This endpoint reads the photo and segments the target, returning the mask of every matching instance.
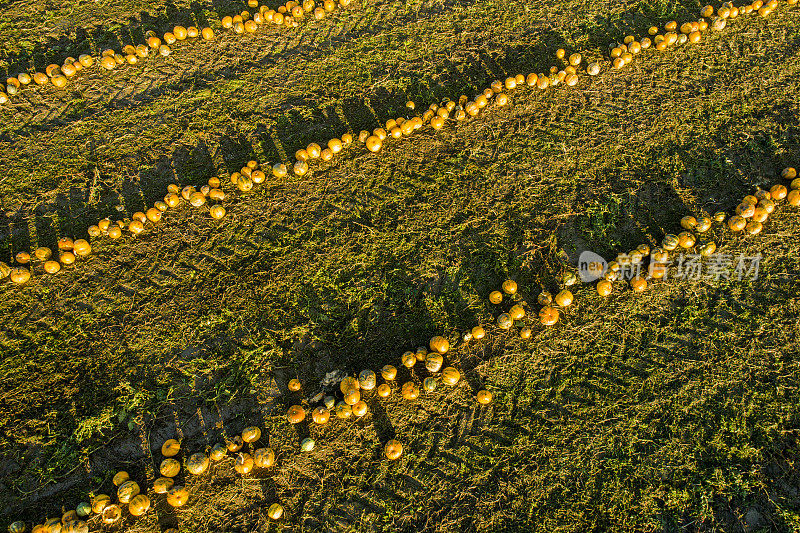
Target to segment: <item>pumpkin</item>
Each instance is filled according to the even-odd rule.
[[[770,188],[770,194],[773,200],[780,200],[785,199],[788,193],[787,188],[781,184],[777,184]]]
[[[20,521],[16,521],[11,524],[10,524],[8,529],[9,533],[25,533],[26,531],[26,526],[24,522]]]
[[[355,389],[352,389],[345,393],[344,398],[345,403],[352,406],[356,404],[361,399],[361,395],[359,390]]]
[[[386,458],[392,461],[399,459],[402,456],[403,448],[402,444],[398,441],[394,439],[387,442],[384,448],[384,454]]]
[[[611,282],[607,280],[600,280],[597,284],[596,289],[598,294],[604,297],[610,295],[613,289],[613,286]]]
[[[111,524],[115,522],[120,519],[121,515],[121,509],[117,504],[112,504],[107,506],[102,510],[101,515],[102,522],[106,524]]]
[[[736,214],[744,218],[749,218],[753,215],[755,208],[755,202],[751,203],[752,202],[743,202],[737,206],[736,210]]]
[[[720,223],[724,222],[727,218],[727,214],[723,211],[717,211],[713,216],[713,220]]]
[[[678,235],[679,241],[679,245],[683,248],[687,249],[692,247],[696,244],[696,240],[693,234],[689,232],[682,232]]]
[[[456,369],[452,367],[446,367],[442,372],[442,382],[450,386],[455,386],[459,382],[461,377],[460,372]]]
[[[630,280],[630,286],[634,292],[641,292],[645,290],[647,286],[647,282],[644,277],[640,276],[636,276]]]
[[[391,388],[388,384],[384,383],[384,384],[379,385],[376,390],[378,396],[385,398],[391,395]]]
[[[182,486],[174,486],[167,494],[167,502],[170,506],[175,507],[180,507],[184,505],[188,502],[189,496],[188,490]]]
[[[562,290],[557,294],[555,298],[555,302],[558,306],[562,307],[566,307],[572,304],[574,299],[572,293],[568,290]]]
[[[418,347],[415,353],[416,358],[418,362],[420,362],[424,361],[427,356],[428,350],[424,347]]]
[[[434,377],[430,376],[424,379],[422,385],[423,390],[427,392],[434,392],[438,384],[438,380]]]
[[[34,255],[38,260],[43,261],[47,261],[52,255],[51,250],[46,247],[39,247],[34,251]],[[19,262],[19,253],[16,260]]]
[[[471,337],[472,338],[476,340],[480,340],[484,338],[486,334],[485,329],[480,326],[476,326],[474,327],[473,327],[470,333]]]
[[[507,279],[502,284],[502,290],[507,294],[512,295],[516,293],[518,289],[517,283],[513,280]]]
[[[86,240],[82,239],[79,239],[74,242],[74,253],[82,257],[86,257],[91,253],[92,249],[90,244]]]
[[[551,306],[547,305],[542,308],[539,312],[539,317],[542,324],[546,326],[550,326],[554,325],[558,322],[559,318],[559,311],[555,308]]]
[[[352,410],[351,406],[341,400],[336,406],[335,410],[337,418],[344,419],[349,419],[352,415]]]
[[[681,220],[681,226],[688,230],[692,230],[697,227],[697,219],[693,216],[684,216]]]
[[[26,264],[30,262],[30,256],[31,255],[26,252],[20,252],[16,254],[15,258],[18,264]]]
[[[552,303],[553,299],[552,295],[549,291],[544,291],[538,295],[537,300],[539,304],[544,306],[549,305]]]
[[[359,401],[352,405],[351,409],[353,414],[357,417],[361,417],[367,414],[368,410],[368,406],[363,400],[359,400]]]
[[[663,249],[669,251],[673,251],[677,248],[679,243],[678,236],[671,234],[667,234],[663,239],[661,244]]]
[[[418,398],[420,390],[414,382],[407,382],[402,386],[401,391],[401,395],[404,399],[409,400],[413,400]]]
[[[154,482],[153,488],[155,493],[160,494],[164,494],[168,492],[172,488],[174,484],[174,479],[167,477],[158,477]]]
[[[800,190],[794,189],[788,193],[787,198],[788,203],[793,206],[800,206]]]
[[[242,432],[242,440],[247,443],[251,443],[256,441],[260,439],[262,433],[260,429],[254,426],[244,428]]]
[[[376,384],[376,374],[371,370],[363,370],[359,375],[358,381],[361,389],[367,390],[371,390],[375,388]]]
[[[129,474],[125,471],[120,471],[115,474],[112,479],[113,484],[118,487],[122,484],[130,479]]]
[[[92,511],[96,514],[100,514],[111,502],[110,497],[104,494],[97,494],[93,499],[91,505]]]
[[[489,299],[491,303],[496,304],[498,304],[502,302],[503,296],[501,292],[499,291],[492,291],[489,295]]]
[[[82,520],[75,519],[66,522],[65,521],[60,533],[88,533],[89,531],[88,524]]]
[[[86,502],[80,502],[76,508],[76,512],[79,517],[84,517],[89,516],[92,512],[92,508],[90,503]]]
[[[401,360],[402,364],[408,368],[412,368],[417,362],[416,356],[412,351],[407,351],[401,356]]]
[[[597,62],[592,62],[594,63],[590,63],[587,67],[587,74],[592,75],[590,76],[595,76],[599,74],[601,69],[600,64]]]
[[[288,409],[287,414],[287,420],[292,424],[296,424],[302,422],[305,418],[306,413],[302,406],[297,405],[293,405]]]
[[[525,327],[520,330],[520,337],[525,340],[530,339],[532,335],[532,331],[529,327]]]
[[[793,167],[785,167],[781,172],[781,177],[788,180],[792,180],[796,178],[797,177],[797,173],[795,168]]]
[[[203,28],[201,33],[204,40],[210,40],[214,39],[214,34],[213,30],[209,27],[204,27],[206,28]]]
[[[397,370],[394,366],[390,365],[385,365],[381,370],[381,374],[383,378],[388,381],[392,381],[396,378],[397,374]]]
[[[128,506],[128,509],[131,515],[136,517],[144,515],[149,510],[150,506],[150,500],[147,496],[143,494],[139,494],[131,500]]]
[[[10,270],[9,276],[12,282],[16,284],[21,285],[26,283],[30,280],[31,276],[30,271],[24,268],[14,268]]]
[[[274,520],[278,520],[282,517],[284,513],[284,509],[281,505],[277,503],[272,503],[268,509],[268,514],[269,518]]]
[[[216,443],[212,448],[209,455],[212,460],[216,462],[222,460],[227,454],[227,447],[220,443]]]
[[[755,221],[751,221],[746,224],[745,230],[748,234],[753,235],[760,233],[763,229],[762,223]]]
[[[180,463],[176,460],[172,458],[167,458],[161,462],[159,470],[162,476],[167,477],[173,477],[177,476],[180,470]]]
[[[476,394],[476,399],[479,404],[487,405],[492,402],[493,396],[491,392],[487,390],[481,390]]]
[[[140,488],[137,482],[131,480],[127,480],[120,485],[117,491],[118,499],[120,503],[129,503],[131,499],[140,493]]]
[[[191,455],[187,461],[186,466],[187,471],[194,475],[200,475],[206,471],[210,463],[209,458],[203,453],[196,453]]]
[[[439,353],[440,354],[444,354],[448,351],[450,346],[449,341],[445,338],[441,336],[434,336],[429,343],[430,349]]]
[[[757,207],[763,208],[768,214],[772,214],[775,209],[775,204],[772,199],[764,199],[758,202]]]
[[[426,369],[430,372],[438,372],[441,368],[443,364],[443,358],[441,354],[437,353],[431,353],[426,356],[425,365]]]
[[[224,217],[226,213],[226,211],[224,207],[220,205],[216,205],[211,208],[209,212],[212,217],[213,218],[218,220]]]
[[[173,457],[177,455],[180,451],[180,444],[178,440],[174,439],[169,439],[164,442],[161,448],[161,454],[165,457]]]
[[[752,220],[756,222],[762,223],[768,219],[769,213],[762,207],[756,207]]]
[[[582,58],[581,54],[579,53],[573,53],[569,58],[569,62],[571,66],[576,66],[576,67],[581,64]]]
[[[61,520],[58,518],[52,518],[45,521],[43,530],[48,533],[60,533],[62,528]]]
[[[713,242],[709,242],[701,246],[699,251],[701,256],[707,257],[712,255],[716,250],[716,244]]]
[[[128,228],[131,233],[135,235],[141,234],[144,230],[144,225],[138,220],[134,220],[129,223]]]
[[[508,313],[513,320],[521,320],[525,315],[525,311],[521,305],[514,305],[509,311]]]
[[[253,457],[254,465],[259,468],[269,468],[273,466],[275,462],[275,455],[274,451],[270,448],[259,448],[253,452]]]
[[[502,93],[498,94],[495,100],[496,104],[497,105],[501,107],[507,105],[508,103],[508,97],[505,93]]]
[[[300,450],[303,452],[308,452],[312,451],[315,447],[315,442],[313,438],[307,437],[302,440],[300,446]]]
[[[360,384],[357,379],[351,376],[347,376],[340,382],[339,386],[341,393],[345,394],[353,390],[357,390],[360,388]]]
[[[319,425],[323,425],[329,422],[330,416],[330,412],[323,406],[317,406],[312,412],[312,418],[313,422]]]
[[[738,215],[736,215],[728,219],[728,225],[729,229],[733,232],[739,232],[745,229],[747,222],[744,218]]]
[[[502,329],[506,330],[510,329],[513,325],[513,320],[510,315],[506,313],[503,313],[498,316],[497,321],[498,326]]]

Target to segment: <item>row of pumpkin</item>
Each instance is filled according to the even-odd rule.
[[[176,26],[159,38],[154,31],[149,31],[145,34],[146,44],[130,45],[124,46],[121,51],[106,48],[97,58],[89,54],[83,54],[76,58],[67,56],[62,65],[52,64],[46,67],[43,72],[38,71],[31,74],[24,71],[6,79],[5,91],[0,90],[0,104],[10,103],[10,98],[19,94],[28,86],[53,86],[59,89],[65,88],[71,79],[88,69],[100,67],[108,71],[114,70],[124,65],[137,65],[151,55],[169,56],[172,52],[172,46],[181,41],[199,38],[209,42],[217,37],[211,26],[200,29],[194,26]],[[248,0],[248,6],[256,11],[251,15],[248,10],[243,10],[239,15],[223,17],[220,22],[222,28],[238,34],[255,33],[260,26],[269,24],[294,28],[299,27],[299,22],[308,16],[320,20],[339,6],[347,7],[352,0],[338,0],[338,4],[332,0],[323,0],[318,7],[314,0],[307,0],[300,2],[290,0],[275,10],[259,4],[258,0]]]
[[[439,105],[433,104],[421,114],[409,118],[399,117],[387,120],[384,127],[361,131],[356,138],[372,152],[379,152],[387,139],[407,137],[427,124],[435,130],[443,129],[448,119],[459,121],[476,116],[494,100],[496,106],[505,106],[510,101],[506,92],[527,86],[545,89],[563,83],[572,87],[578,80],[578,69],[583,62],[582,54],[576,52],[567,57],[565,49],[558,49],[555,57],[568,63],[563,70],[553,66],[549,75],[542,73],[519,74],[501,81],[497,80],[472,100],[463,94],[457,101],[448,100]],[[726,1],[718,10],[710,26],[705,19],[716,13],[712,6],[705,6],[701,11],[702,18],[697,22],[687,22],[679,26],[675,20],[664,25],[663,32],[655,25],[647,31],[653,38],[646,37],[639,39],[633,35],[626,36],[621,43],[612,43],[610,54],[613,68],[621,68],[632,60],[635,55],[655,44],[661,51],[674,44],[695,43],[708,27],[721,30],[726,25],[718,22],[735,19],[741,14],[757,12],[767,17],[778,5],[777,0],[763,4],[762,0],[738,8]],[[144,232],[148,224],[158,224],[166,210],[179,207],[184,200],[197,209],[212,201],[216,203],[207,209],[213,219],[222,219],[227,213],[221,203],[226,197],[219,178],[213,176],[199,191],[193,186],[181,187],[171,184],[163,201],[158,201],[145,212],[135,212],[128,221],[104,219],[88,228],[90,238],[104,236],[117,241],[126,234],[135,237]],[[257,161],[249,161],[241,170],[230,175],[231,183],[242,193],[248,193],[257,185],[266,182],[268,172],[277,179],[286,179],[290,173],[298,177],[307,175],[315,161],[326,162],[355,142],[352,134],[347,133],[321,144],[311,143],[295,152],[295,162],[290,167],[280,162],[262,169]],[[50,249],[41,246],[32,255],[25,250],[14,255],[17,263],[13,268],[0,261],[0,279],[7,277],[15,284],[26,284],[31,280],[32,270],[26,267],[33,259],[39,262],[43,273],[54,274],[74,265],[77,259],[88,256],[93,249],[86,239],[75,240],[65,237],[58,240],[59,258],[54,258]],[[281,7],[293,12],[313,8],[313,2],[304,2],[302,6],[293,1]],[[762,226],[757,217],[740,228],[750,233],[757,233]],[[593,62],[585,69],[589,75],[598,75],[601,70],[601,63]],[[736,232],[742,223],[739,213],[731,219],[731,229]],[[790,193],[789,203],[800,202],[797,193]],[[416,109],[415,102],[409,101],[406,105],[410,112]],[[608,284],[602,283],[599,291],[610,292]],[[635,287],[647,286],[638,278]],[[693,243],[688,236],[677,236]],[[788,5],[795,5],[795,0],[788,0]],[[675,239],[669,235],[667,244]]]
[[[112,503],[109,495],[97,495],[88,503],[80,503],[77,508],[34,527],[33,533],[85,532],[89,530],[85,518],[96,512],[104,523],[115,523],[122,515],[122,505],[127,505],[130,516],[141,516],[149,510],[151,504],[149,496],[140,493],[140,486],[124,472],[118,472],[112,480],[117,487],[118,504]],[[378,397],[388,397],[393,392],[390,384],[397,376],[397,368],[387,364],[380,372],[385,382],[377,386],[375,373],[369,369],[360,373],[358,378],[347,377],[339,384],[344,399],[337,404],[332,396],[326,397],[323,403],[312,410],[312,420],[319,425],[328,423],[332,409],[338,418],[360,417],[368,413],[368,407],[360,392],[375,389]],[[651,263],[650,278],[662,278],[652,266],[667,262],[667,251],[694,246],[696,238],[692,232],[703,233],[710,229],[713,221],[725,222],[727,214],[720,212],[711,217],[684,217],[680,223],[687,231],[679,235],[666,235],[662,242],[662,248],[652,250],[645,244],[611,262],[596,290],[602,295],[610,294],[610,283],[616,280],[621,266],[628,261],[641,261],[649,252]],[[800,205],[800,182],[794,168],[785,168],[781,175],[790,182],[791,192],[783,185],[778,185],[745,198],[727,222],[732,231],[746,230],[752,234],[758,233],[751,224],[762,224],[773,211],[776,202],[787,198],[791,205]],[[211,461],[221,461],[229,451],[237,453],[234,467],[239,474],[247,474],[255,467],[268,468],[274,465],[275,453],[269,448],[255,448],[251,454],[241,452],[243,445],[255,443],[262,436],[258,427],[250,427],[226,445],[216,444],[208,454],[194,453],[186,462],[186,470],[198,476],[206,471]],[[453,367],[442,368],[444,356],[451,346],[446,338],[437,335],[430,342],[431,353],[423,349],[402,354],[401,364],[409,369],[422,360],[428,372],[441,374],[440,378],[429,376],[422,381],[422,390],[434,391],[439,380],[454,387],[461,379],[460,372]],[[175,485],[173,479],[180,472],[180,463],[173,458],[180,451],[180,444],[173,439],[163,444],[162,452],[165,457],[160,466],[161,477],[155,481],[153,489],[156,494],[166,494],[167,503],[179,508],[188,501],[189,493],[185,487]],[[559,313],[557,307],[565,308],[572,304],[574,297],[567,288],[554,297],[545,291],[536,298],[543,307],[539,313],[540,322],[546,326],[558,323]],[[519,302],[498,317],[497,323],[501,330],[507,330],[525,317],[524,302]],[[499,291],[493,291],[488,298],[494,304],[500,304],[506,295],[513,297],[517,292],[517,283],[507,279]],[[74,242],[63,239],[58,243],[62,252],[73,250],[80,255],[88,255],[92,247],[83,239]],[[402,443],[393,439],[385,445],[384,454],[389,460],[397,460],[403,453]],[[306,408],[300,405],[292,405],[287,412],[288,422],[295,424],[305,420]],[[416,382],[408,381],[401,386],[401,395],[408,400],[416,399],[421,392]],[[465,342],[479,341],[486,336],[486,330],[478,324],[463,336]],[[109,222],[89,231],[97,235],[113,231],[110,237],[119,236]],[[267,511],[270,518],[279,519],[285,510],[279,503],[273,503]],[[475,399],[482,404],[492,403],[492,394],[487,390],[480,390]],[[258,165],[249,165],[234,179],[238,181],[243,176],[251,178]],[[184,189],[180,195],[195,206],[205,203],[191,200],[196,191]],[[630,280],[633,290],[643,290],[647,282],[642,278],[634,278]],[[26,529],[24,522],[14,522],[9,528],[10,533],[24,533]],[[310,451],[316,446],[312,438],[301,441],[301,450]],[[574,274],[569,273],[562,278],[565,285],[572,285],[578,280]],[[38,249],[35,257],[46,262],[50,258],[46,250]],[[531,329],[526,326],[518,332],[523,339],[531,339]],[[713,252],[716,247],[713,241],[700,250],[703,255]],[[290,391],[300,391],[301,385],[297,379],[289,383]],[[149,210],[145,217],[155,223],[161,218]],[[220,183],[209,182],[208,191],[200,191],[205,196],[209,195],[212,186]],[[177,196],[179,191],[172,189],[167,194]],[[156,205],[159,214],[165,210]]]

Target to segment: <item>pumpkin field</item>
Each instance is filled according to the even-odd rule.
[[[0,530],[12,533],[151,532],[800,532],[800,101],[800,8],[795,0],[702,3],[692,0],[626,0],[619,2],[516,0],[150,0],[2,1],[0,7]]]

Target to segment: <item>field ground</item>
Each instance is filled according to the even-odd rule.
[[[294,428],[284,420],[285,407],[300,399],[285,390],[288,379],[299,375],[309,398],[327,371],[378,368],[440,333],[454,340],[478,322],[491,325],[498,310],[485,299],[507,276],[516,279],[529,303],[575,265],[576,252],[587,247],[610,257],[643,242],[655,244],[686,214],[732,209],[746,193],[778,181],[783,166],[800,166],[800,10],[781,7],[771,18],[746,17],[692,47],[643,54],[627,69],[545,92],[513,92],[511,105],[435,132],[429,128],[373,154],[355,146],[303,178],[275,179],[226,203],[229,215],[219,223],[200,210],[172,212],[157,229],[117,244],[102,241],[77,269],[21,287],[0,284],[0,524],[18,518],[41,520],[109,488],[118,468],[152,484],[162,440],[183,435],[186,450],[200,450],[257,422],[280,457],[278,468],[241,479],[225,461],[208,478],[186,480],[193,498],[176,513],[160,502],[146,518],[125,523],[134,532],[180,526],[181,531],[787,531],[800,530],[800,349],[800,212],[784,206],[756,238],[715,231],[724,254],[764,254],[757,281],[665,280],[638,296],[622,290],[603,300],[585,285],[562,323],[525,341],[492,328],[483,344],[458,345],[447,358],[465,371],[465,381],[414,401],[371,402],[372,413],[358,422]],[[559,46],[593,59],[607,58],[608,43],[672,19],[696,20],[697,2],[360,0],[328,19],[301,27],[176,46],[173,55],[105,75],[95,71],[63,90],[31,90],[0,109],[0,261],[66,233],[80,238],[101,216],[126,217],[164,195],[167,183],[202,184],[211,176],[226,178],[250,159],[287,162],[296,149],[405,114],[408,98],[422,105],[482,91],[495,77],[548,70]],[[9,0],[0,5],[0,64],[8,73],[134,39],[197,18],[214,24],[237,5],[131,1],[52,4]],[[392,435],[406,444],[406,455],[394,464],[381,460],[381,447]],[[483,386],[496,392],[493,406],[476,408],[473,393]],[[265,508],[276,500],[286,506],[287,518],[269,523]],[[315,452],[299,455],[297,443],[310,433],[318,440]]]

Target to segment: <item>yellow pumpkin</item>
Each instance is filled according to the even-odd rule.
[[[540,305],[546,306],[551,304],[553,300],[552,294],[548,291],[544,291],[538,295],[537,300]]]
[[[357,417],[362,417],[367,414],[368,410],[368,405],[362,400],[360,400],[351,406],[353,415]]]
[[[30,280],[31,276],[30,271],[24,268],[14,268],[9,270],[9,276],[12,282],[16,284],[21,285],[26,283]]]
[[[170,506],[175,507],[180,507],[184,505],[188,502],[189,496],[188,490],[182,486],[174,486],[167,494],[167,502]]]
[[[797,173],[795,168],[793,167],[785,167],[781,172],[781,177],[788,180],[792,180],[796,178],[797,177]]]
[[[565,289],[561,291],[557,294],[555,298],[555,302],[558,306],[563,307],[567,307],[573,303],[574,298],[571,292]]]
[[[100,514],[104,510],[106,506],[110,505],[111,501],[109,496],[104,494],[97,494],[93,499],[91,504],[92,510],[96,514]]]
[[[597,284],[596,290],[600,296],[609,296],[613,290],[613,286],[611,282],[607,280],[600,280]]]
[[[169,439],[165,441],[161,448],[161,452],[164,457],[173,457],[177,455],[180,451],[180,444],[178,440],[174,439]]]
[[[352,410],[351,406],[341,400],[336,406],[335,410],[337,418],[344,419],[349,419],[352,415]]]
[[[785,199],[788,193],[787,188],[783,185],[777,184],[770,188],[770,194],[773,200],[780,200]]]
[[[437,353],[429,353],[426,357],[425,363],[426,369],[430,372],[438,372],[441,368],[443,364],[443,358],[441,354]]]
[[[147,496],[143,494],[139,494],[132,499],[128,505],[128,509],[131,515],[136,517],[144,515],[149,510],[150,506],[150,500]]]
[[[187,471],[194,475],[200,475],[206,471],[210,463],[209,458],[203,453],[196,453],[191,455],[187,461],[186,466]]]
[[[497,319],[497,323],[500,328],[504,330],[508,330],[513,326],[514,322],[510,315],[506,313],[501,313]]]
[[[793,206],[800,206],[800,190],[794,189],[788,193],[787,198],[788,203]]]
[[[273,466],[275,462],[275,455],[274,451],[270,448],[259,448],[253,452],[253,457],[254,465],[259,468],[269,468]]]
[[[129,480],[122,483],[117,490],[117,494],[119,502],[124,503],[129,503],[131,499],[140,493],[140,488],[138,484],[134,481]]]
[[[239,453],[236,458],[234,466],[237,473],[244,475],[248,474],[252,470],[254,466],[254,460],[249,454],[245,453]]]
[[[647,286],[647,282],[644,277],[640,276],[636,276],[630,280],[630,286],[634,292],[641,292],[645,290]]]
[[[503,296],[501,292],[499,291],[492,291],[489,295],[489,299],[491,303],[496,304],[498,304],[502,302]]]
[[[113,484],[118,487],[122,484],[130,479],[129,474],[125,471],[121,471],[116,473],[112,479]]]
[[[121,509],[118,505],[114,504],[110,504],[103,509],[101,513],[101,517],[102,521],[106,524],[112,524],[121,518],[122,513]]]
[[[747,222],[744,218],[738,215],[736,215],[728,219],[728,225],[729,229],[733,232],[739,232],[745,229]]]
[[[384,448],[384,454],[386,458],[393,461],[398,459],[402,456],[403,448],[402,443],[394,439],[388,441]]]
[[[340,391],[345,394],[353,390],[357,390],[360,388],[360,384],[358,380],[351,376],[346,376],[340,383]]]
[[[223,459],[227,454],[227,447],[223,444],[217,442],[212,448],[209,454],[211,460],[217,462]]]
[[[546,326],[550,326],[554,325],[558,322],[560,314],[558,310],[553,307],[548,305],[542,308],[539,313],[540,322]]]
[[[418,386],[413,382],[407,382],[402,386],[401,391],[401,395],[404,399],[409,400],[413,400],[418,398],[420,391]]]
[[[520,330],[520,337],[525,340],[530,339],[532,335],[532,331],[529,327],[525,327]]]
[[[167,458],[161,462],[159,470],[162,476],[167,477],[173,477],[177,476],[180,470],[180,463],[176,460],[172,458]]]
[[[154,482],[153,488],[155,493],[160,494],[164,494],[168,492],[172,488],[174,484],[174,479],[167,477],[158,477]]]
[[[456,369],[452,367],[446,367],[442,372],[442,382],[450,386],[454,386],[460,381],[461,377],[460,372]]]
[[[347,404],[352,406],[361,400],[360,390],[354,389],[350,389],[344,396],[344,400]]]
[[[505,280],[502,284],[502,290],[507,294],[512,295],[516,293],[518,289],[517,283],[513,280]]]
[[[358,383],[361,389],[366,390],[371,390],[375,388],[376,384],[376,374],[371,370],[366,369],[362,371],[359,375],[358,379]]]
[[[260,439],[262,433],[259,428],[254,426],[250,426],[245,428],[242,433],[242,440],[247,443],[251,443],[256,441]]]
[[[471,332],[472,338],[476,340],[480,340],[484,338],[486,334],[485,329],[480,326],[476,326],[472,328]]]
[[[412,368],[416,363],[417,361],[415,353],[411,352],[412,351],[407,351],[401,356],[401,360],[402,364],[408,368]]]
[[[440,354],[444,354],[448,351],[450,346],[449,341],[445,338],[441,336],[434,336],[430,341],[429,345],[431,350],[439,353]]]
[[[381,370],[381,374],[383,378],[388,381],[392,381],[396,378],[397,374],[397,370],[394,366],[390,365],[385,365]]]
[[[521,320],[525,315],[525,311],[521,305],[514,305],[509,311],[508,313],[513,320]]]
[[[378,386],[376,391],[379,397],[381,397],[385,398],[391,395],[391,387],[387,384],[385,383]]]
[[[91,253],[92,249],[90,244],[86,240],[82,239],[77,239],[79,240],[74,241],[74,246],[73,250],[75,254],[82,257],[86,257]]]
[[[268,509],[268,514],[269,518],[274,520],[278,520],[282,517],[284,513],[284,509],[281,505],[277,503],[272,503]]]
[[[304,408],[298,405],[293,405],[288,409],[287,414],[287,420],[292,424],[296,424],[302,422],[305,418],[306,414]]]
[[[477,393],[476,398],[477,402],[484,405],[488,405],[492,402],[493,396],[491,392],[487,390],[481,390]]]

